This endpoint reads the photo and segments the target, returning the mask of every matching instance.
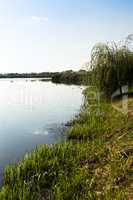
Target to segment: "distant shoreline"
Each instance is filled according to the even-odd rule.
[[[14,73],[0,74],[0,79],[5,78],[15,79],[16,78],[39,78],[43,79],[42,81],[46,80],[50,80],[55,83],[63,83],[68,84],[85,85],[89,85],[90,81],[90,72],[85,70],[74,71],[72,70],[66,70],[68,71],[58,72],[49,72],[33,73]]]

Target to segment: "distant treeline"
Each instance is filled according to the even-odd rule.
[[[51,78],[57,73],[55,72],[42,72],[40,73],[10,73],[0,74],[0,78]]]
[[[83,70],[76,71],[68,70],[69,71],[60,72],[54,73],[56,74],[52,77],[52,81],[56,83],[61,83],[74,84],[81,85],[79,84],[88,85],[90,81],[90,72]]]
[[[58,72],[49,72],[33,73],[10,73],[0,74],[0,78],[51,78],[52,80],[52,82],[57,83],[75,84],[81,85],[80,84],[88,85],[90,78],[90,72],[83,70],[76,71],[70,70],[66,70],[68,71]]]

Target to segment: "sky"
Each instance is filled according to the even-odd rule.
[[[98,42],[118,41],[133,33],[133,0],[0,0],[0,73],[15,72],[21,73],[24,72],[60,71],[72,69],[74,70],[78,70],[83,67],[85,63],[89,61],[92,47]]]

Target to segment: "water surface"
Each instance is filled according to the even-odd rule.
[[[30,151],[38,145],[46,143],[47,144],[51,144],[56,142],[61,138],[62,125],[73,118],[76,113],[78,113],[82,102],[82,88],[78,86],[70,85],[59,84],[55,84],[50,81],[41,81],[38,79],[0,79],[0,172],[2,172],[3,167],[7,164],[12,163],[19,159],[28,151]]]

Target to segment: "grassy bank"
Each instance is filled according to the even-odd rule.
[[[72,126],[67,131],[68,140],[63,143],[49,146],[47,145],[43,145],[34,150],[31,154],[26,155],[22,161],[14,168],[10,166],[6,167],[3,186],[0,193],[0,200],[49,200],[70,200],[105,199],[109,200],[113,199],[124,200],[133,198],[133,133],[132,112],[129,112],[129,115],[125,115],[114,109],[111,104],[107,102],[102,98],[99,103],[92,99],[92,94],[88,88],[85,92],[85,103],[79,115],[72,123]],[[132,109],[133,102],[130,99],[130,109]]]

